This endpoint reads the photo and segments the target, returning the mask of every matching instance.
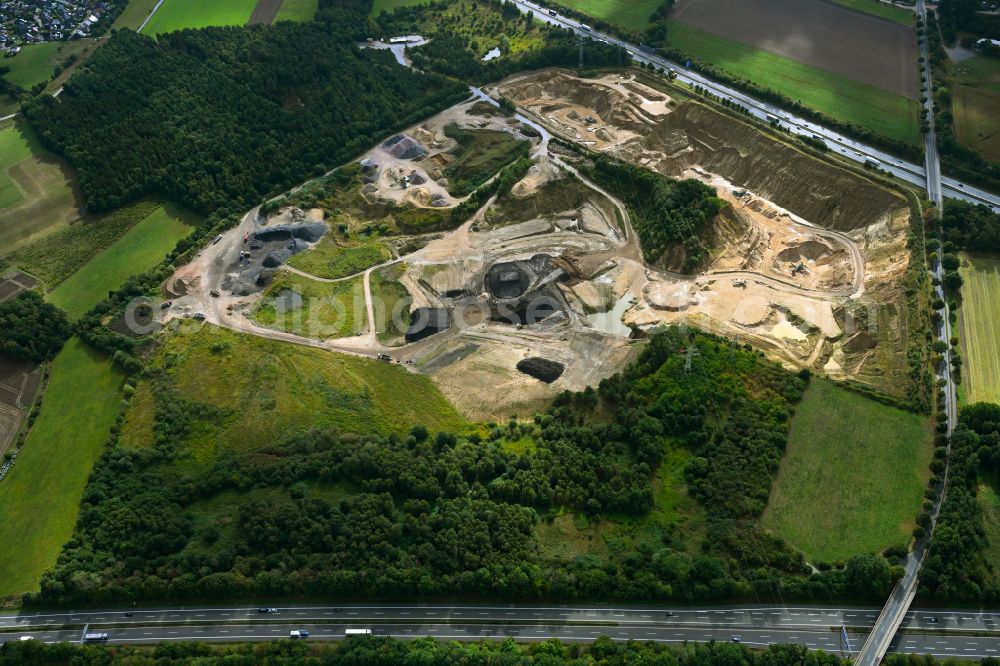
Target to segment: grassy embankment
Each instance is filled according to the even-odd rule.
[[[788,445],[761,524],[802,550],[811,561],[837,561],[859,553],[879,551],[892,545],[909,543],[915,517],[919,513],[932,453],[932,434],[926,418],[878,403],[821,379],[813,379],[792,421]]]
[[[412,298],[399,280],[405,269],[404,263],[397,263],[372,272],[370,280],[374,309],[377,335],[380,342],[390,345],[398,345],[404,342],[403,337],[410,322],[409,314]]]
[[[670,41],[672,45],[689,54],[761,85],[782,93],[810,108],[819,110],[838,120],[855,123],[887,137],[915,144],[919,138],[918,106],[914,100],[807,65],[745,45],[675,22],[670,22]]]
[[[292,267],[321,278],[334,279],[351,276],[390,259],[391,255],[383,243],[375,240],[352,240],[346,239],[334,230],[326,234],[316,246],[308,251],[291,258],[288,263]]]
[[[0,522],[8,538],[0,539],[0,597],[37,590],[42,573],[54,563],[62,546],[72,533],[84,488],[93,465],[100,455],[118,410],[123,377],[113,369],[109,361],[87,348],[75,337],[66,346],[53,363],[41,413],[30,432],[15,468],[0,486]]]
[[[275,18],[275,22],[284,20],[295,21],[309,21],[314,18],[318,8],[318,0],[283,0],[280,8]]]
[[[253,313],[253,318],[261,325],[306,337],[321,339],[344,337],[362,333],[367,330],[367,317],[362,278],[331,283],[318,281],[289,272],[279,274],[265,292],[262,300]]]
[[[956,136],[960,143],[976,151],[989,160],[1000,163],[1000,114],[996,113],[1000,106],[1000,59],[979,55],[954,65],[953,110]]]
[[[224,2],[206,2],[202,0],[166,0],[146,26],[143,33],[153,36],[186,28],[199,28],[211,26],[246,25],[258,0],[228,0]]]
[[[117,289],[130,277],[154,266],[182,239],[190,234],[198,218],[194,214],[172,205],[156,207],[149,215],[133,226],[112,244],[70,276],[49,294],[48,298],[52,303],[66,311],[72,320],[79,317],[107,296],[108,292]]]
[[[960,273],[964,281],[961,291],[963,300],[962,307],[958,309],[959,321],[958,330],[962,348],[963,367],[962,374],[962,393],[968,402],[1000,402],[1000,309],[1000,257],[980,255],[963,255]]]
[[[432,430],[463,431],[468,425],[427,377],[408,372],[398,365],[269,340],[207,325],[197,327],[164,336],[162,347],[150,364],[164,371],[165,385],[155,387],[149,378],[141,380],[123,428],[121,446],[139,448],[151,446],[156,399],[187,400],[219,409],[218,416],[198,422],[180,445],[184,453],[178,457],[178,466],[209,464],[221,455],[252,452],[314,428],[336,427],[346,432],[369,433],[405,432],[415,423],[422,423]]]

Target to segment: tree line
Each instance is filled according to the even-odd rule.
[[[848,660],[820,651],[811,651],[803,646],[779,644],[758,650],[727,642],[717,642],[667,645],[650,642],[617,642],[604,635],[589,643],[564,643],[556,638],[524,645],[512,639],[466,643],[428,639],[402,640],[381,636],[358,636],[335,642],[314,642],[279,640],[263,643],[214,644],[201,642],[166,642],[153,646],[97,646],[66,643],[45,644],[39,641],[10,641],[0,646],[0,666],[33,663],[86,663],[172,666],[191,663],[236,666],[261,664],[397,666],[423,664],[442,666],[705,666],[716,664],[739,664],[743,666],[847,666]],[[936,666],[933,656],[910,662],[905,656],[891,655],[887,657],[888,666]],[[997,666],[997,659],[986,659],[982,666]]]
[[[950,601],[996,604],[1000,600],[1000,585],[997,581],[996,563],[987,560],[983,509],[978,496],[981,483],[1000,474],[1000,405],[989,403],[976,403],[960,409],[959,423],[951,437],[950,468],[946,493],[921,576],[919,593],[922,597]]]

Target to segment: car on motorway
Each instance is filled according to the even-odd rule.
[[[579,26],[580,29],[586,32],[590,32],[592,28],[588,25],[580,23]]]
[[[290,639],[304,639],[309,637],[309,631],[305,630],[292,630],[289,635]]]
[[[548,14],[553,17],[557,16],[557,12],[554,10],[550,10],[552,9],[548,10]]]
[[[19,640],[22,641],[27,641],[34,640],[34,637],[30,635],[22,635],[24,636],[20,636]]]
[[[278,613],[278,608],[263,607],[258,609],[258,613],[263,614],[274,614]]]
[[[733,635],[732,638],[732,642],[736,643],[740,643],[741,641],[741,637],[738,635]]]

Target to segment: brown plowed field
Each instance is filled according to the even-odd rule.
[[[739,42],[899,94],[915,98],[918,90],[916,39],[913,28],[821,0],[679,0],[671,15],[672,19],[712,34]]]
[[[271,24],[274,20],[281,6],[283,0],[258,0],[258,1],[248,21],[248,25],[263,24]]]

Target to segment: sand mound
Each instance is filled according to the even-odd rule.
[[[815,240],[811,240],[795,245],[791,245],[777,254],[777,260],[785,262],[796,262],[808,260],[813,261],[818,260],[832,252],[831,248],[822,242]]]

